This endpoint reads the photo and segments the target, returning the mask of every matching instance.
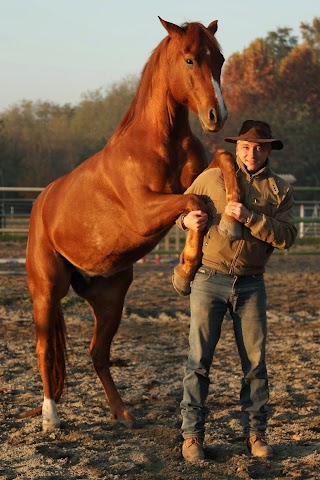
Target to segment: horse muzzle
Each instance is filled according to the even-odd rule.
[[[224,104],[219,108],[211,107],[206,111],[199,112],[198,117],[201,125],[204,131],[209,132],[217,132],[221,130],[225,123],[228,117],[228,112]]]

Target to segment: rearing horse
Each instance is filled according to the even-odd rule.
[[[180,27],[160,19],[168,34],[154,51],[144,68],[135,98],[116,131],[105,147],[68,174],[54,181],[41,193],[35,202],[31,213],[26,263],[28,287],[34,303],[34,320],[37,337],[36,353],[43,386],[44,400],[42,406],[32,413],[43,413],[43,430],[58,428],[60,424],[56,405],[62,394],[65,377],[65,326],[61,308],[61,300],[67,293],[70,286],[92,306],[96,320],[90,348],[94,368],[102,383],[113,417],[126,425],[131,425],[134,418],[122,401],[110,374],[109,361],[111,343],[120,323],[125,296],[133,278],[133,264],[154,248],[161,238],[167,233],[181,213],[206,208],[201,198],[193,194],[181,195],[207,164],[204,150],[199,140],[192,134],[188,119],[188,109],[196,113],[204,130],[208,132],[220,131],[227,118],[227,112],[220,89],[220,75],[224,59],[214,35],[217,30],[217,21],[212,22],[206,29],[201,23],[188,23]]]

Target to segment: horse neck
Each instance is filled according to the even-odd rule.
[[[190,131],[188,114],[188,110],[184,105],[177,103],[172,94],[170,88],[168,67],[165,54],[159,55],[159,52],[155,51],[146,65],[144,69],[138,89],[135,97],[119,128],[119,134],[123,133],[128,130],[132,131],[136,129],[148,132],[152,132],[153,136],[158,135],[160,142],[164,139],[168,140],[172,136],[176,137]],[[157,57],[155,61],[153,56]]]

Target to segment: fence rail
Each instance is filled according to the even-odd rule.
[[[0,236],[3,235],[27,236],[28,232],[31,209],[36,197],[44,189],[40,187],[0,187]],[[294,208],[295,221],[298,223],[299,238],[312,237],[320,237],[320,200],[297,201]],[[156,263],[165,262],[177,262],[185,242],[185,232],[179,230],[177,226],[173,226],[167,235],[162,239],[154,250],[148,254],[148,258]],[[25,275],[25,258],[0,258],[0,275]],[[293,255],[319,255],[320,251],[316,250],[300,250],[291,249],[288,251],[281,251],[275,250],[275,253]],[[320,191],[320,187],[294,187],[297,192],[316,192]],[[145,256],[140,262],[148,260]]]
[[[33,203],[36,197],[43,189],[42,187],[0,187],[0,234],[4,234],[27,235],[28,231],[30,214]],[[320,200],[297,201],[294,208],[295,220],[298,226],[300,238],[307,237],[320,237]],[[184,242],[184,233],[173,227],[161,244],[165,243],[167,245],[162,250],[180,250]],[[320,191],[320,186],[318,187],[295,187],[295,191],[305,192]]]

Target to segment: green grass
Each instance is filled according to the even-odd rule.
[[[27,235],[23,234],[14,234],[0,233],[0,242],[5,242],[9,241],[25,243],[27,240]]]
[[[320,249],[320,237],[305,237],[303,238],[297,238],[295,242],[295,244],[296,246],[315,245],[319,247]]]

